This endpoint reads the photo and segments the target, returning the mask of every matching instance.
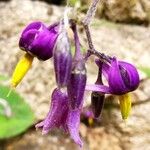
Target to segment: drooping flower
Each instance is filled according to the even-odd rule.
[[[54,47],[54,66],[55,70],[56,80],[58,87],[66,87],[70,78],[72,63],[71,47],[70,44],[67,33],[66,29],[62,27],[62,28],[56,41],[56,43]]]
[[[52,57],[53,53],[53,48],[55,44],[55,42],[58,36],[58,32],[59,24],[54,24],[49,27],[49,28],[45,26],[42,22],[32,22],[34,23],[30,23],[24,30],[21,35],[19,43],[19,47],[23,50],[24,50],[29,53],[30,53],[35,56],[41,60],[46,60]]]
[[[53,92],[52,94],[50,110],[48,113],[48,114],[45,120],[41,122],[36,125],[36,128],[42,128],[42,133],[45,134],[46,134],[51,130],[55,128],[61,128],[65,131],[67,131],[67,119],[69,110],[68,103],[68,98],[67,93],[63,92],[59,89],[56,88]]]
[[[46,119],[36,125],[36,128],[42,128],[42,134],[46,134],[51,130],[57,128],[64,129],[62,130],[70,134],[71,138],[73,139],[75,143],[81,146],[83,145],[83,144],[80,138],[79,134],[80,116],[80,111],[79,109],[73,110],[70,109],[68,104],[69,100],[66,92],[62,91],[61,90],[61,89],[56,88],[53,92],[52,94],[51,103],[50,109],[47,115]]]
[[[110,64],[103,64],[102,68],[102,72],[105,77],[106,78],[108,82],[108,86],[100,84],[98,85],[87,85],[86,88],[88,90],[96,91],[108,94],[121,95],[126,94],[126,93],[134,91],[138,86],[140,81],[139,79],[139,75],[136,69],[133,65],[126,62],[120,61],[119,62],[116,58],[112,58],[112,59]]]
[[[34,23],[30,23],[23,31],[21,35],[19,43],[19,47],[27,52],[21,59],[18,63],[16,67],[12,76],[11,83],[11,87],[16,87],[21,81],[30,68],[32,64],[34,56],[42,60],[46,60],[52,57],[53,53],[53,48],[56,40],[58,36],[58,28],[59,24],[54,24],[47,28],[42,22],[32,22]]]
[[[127,119],[131,109],[131,99],[129,93],[130,92],[134,91],[138,86],[140,81],[139,79],[139,75],[136,69],[133,65],[126,62],[121,61],[117,61],[117,59],[116,58],[112,58],[110,61],[110,64],[108,64],[104,63],[102,66],[102,73],[105,77],[107,79],[108,85],[108,86],[102,84],[88,85],[86,87],[87,90],[90,90],[103,93],[104,94],[110,94],[119,95],[120,106],[122,117],[123,119]]]

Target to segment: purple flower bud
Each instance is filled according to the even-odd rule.
[[[86,73],[85,64],[82,60],[78,62],[76,62],[74,63],[69,84],[68,83],[68,88],[67,88],[68,90],[69,104],[72,110],[73,109],[80,108],[81,110],[83,102],[84,90],[85,92],[86,78],[87,80]]]
[[[68,91],[69,103],[71,109],[81,109],[83,104],[83,99],[86,83],[86,79],[87,79],[86,75],[85,60],[84,61],[83,56],[80,49],[80,44],[78,35],[77,31],[76,24],[72,24],[72,29],[74,33],[75,49],[75,54],[72,66],[72,70],[71,74],[70,81],[67,88]]]
[[[67,34],[67,33],[64,28],[63,30],[59,35],[56,41],[56,45],[54,47],[54,64],[56,77],[56,81],[58,85],[58,87],[62,87],[67,86],[68,82],[70,78],[72,64],[72,60],[71,49],[69,41]]]
[[[43,128],[42,132],[43,134],[47,134],[51,129],[56,128],[61,128],[65,131],[67,131],[67,126],[66,122],[68,115],[69,110],[68,103],[68,98],[67,94],[62,92],[58,89],[55,89],[53,92],[52,97],[50,111],[49,111],[47,116],[45,120],[40,123],[36,125],[36,128]]]
[[[120,95],[123,94],[133,91],[138,87],[140,81],[139,80],[139,75],[136,69],[133,65],[126,62],[118,61],[117,62],[116,58],[113,58],[111,61],[111,66],[109,67],[108,76],[108,82],[110,89],[110,91],[114,94]]]
[[[97,118],[101,115],[104,104],[105,99],[105,95],[100,93],[101,92],[92,92],[91,96],[91,100],[92,110],[94,114],[94,117]]]
[[[96,91],[92,92],[91,97],[91,102],[92,108],[94,115],[95,118],[97,118],[101,115],[104,104],[105,97],[104,93],[100,92],[94,92]],[[103,62],[99,61],[101,60],[96,60],[96,64],[97,64],[99,68],[97,80],[96,80],[95,84],[99,84],[103,85],[102,78],[102,70]]]
[[[32,54],[38,58],[42,60],[46,60],[52,57],[53,53],[53,48],[58,35],[58,24],[51,25],[48,29],[42,22],[32,22],[34,23],[30,23],[24,30],[21,35],[19,43],[19,47],[23,50],[24,50]]]

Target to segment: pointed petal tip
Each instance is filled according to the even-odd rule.
[[[78,145],[79,145],[80,148],[84,147],[83,146],[83,141],[79,138],[81,137],[75,137],[77,138],[72,138],[74,142]]]
[[[44,135],[48,134],[49,130],[44,130],[43,128],[42,133],[42,135]]]
[[[36,131],[38,128],[42,128],[44,125],[44,121],[41,122],[35,125]]]

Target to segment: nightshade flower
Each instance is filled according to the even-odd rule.
[[[90,90],[100,92],[104,94],[109,94],[120,95],[119,99],[122,116],[123,119],[127,119],[128,116],[130,112],[131,106],[131,99],[129,93],[130,92],[134,91],[138,86],[139,84],[139,75],[136,69],[133,65],[126,62],[121,61],[117,61],[117,59],[116,58],[112,58],[110,61],[110,64],[108,64],[104,63],[102,66],[102,74],[104,75],[108,82],[108,86],[102,84],[88,85],[86,87],[87,90]]]
[[[32,64],[34,56],[35,56],[42,60],[46,60],[52,57],[53,53],[53,48],[56,40],[58,36],[58,28],[59,24],[54,24],[47,28],[42,22],[32,22],[34,23],[30,23],[23,31],[21,35],[19,43],[19,47],[27,52],[21,59],[18,63],[13,73],[11,81],[11,87],[16,87],[21,81],[30,68]]]
[[[49,28],[45,26],[42,22],[32,22],[34,23],[30,23],[23,31],[21,35],[19,43],[19,47],[23,50],[24,50],[29,53],[30,53],[35,56],[41,60],[46,60],[52,57],[53,53],[53,48],[55,44],[55,42],[58,36],[58,28],[59,24],[54,24],[49,27]]]
[[[121,61],[117,61],[117,59],[113,57],[110,64],[103,64],[102,68],[102,72],[105,77],[106,78],[108,82],[108,86],[100,84],[98,85],[87,85],[86,88],[88,90],[96,91],[108,94],[120,95],[128,93],[133,91],[138,87],[139,83],[139,75],[136,69],[133,65],[126,62]]]
[[[55,128],[61,128],[65,131],[67,131],[67,122],[66,122],[67,120],[69,108],[68,105],[68,98],[67,93],[63,92],[59,89],[56,88],[53,92],[52,94],[50,110],[48,113],[48,114],[45,120],[41,122],[36,125],[36,128],[42,128],[42,134],[46,134],[51,130]]]
[[[80,112],[78,109],[74,110],[71,110],[69,107],[69,103],[68,105],[69,100],[68,96],[66,92],[62,92],[60,89],[56,88],[53,92],[52,94],[50,110],[47,115],[47,116],[45,120],[41,122],[36,125],[36,128],[42,128],[42,134],[46,134],[51,130],[57,128],[64,129],[62,130],[70,134],[71,138],[75,141],[75,143],[79,144],[81,147],[83,144],[80,138],[79,134],[80,116]]]

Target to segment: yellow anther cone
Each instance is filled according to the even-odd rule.
[[[95,123],[94,122],[93,118],[88,118],[88,122],[89,126],[91,126]]]
[[[124,119],[125,121],[128,117],[130,113],[131,109],[131,97],[130,93],[129,93],[119,96],[120,108],[123,121]]]
[[[26,53],[20,60],[17,65],[13,73],[11,81],[11,87],[14,88],[20,83],[23,78],[30,68],[32,64],[33,60],[34,57],[32,56],[28,53]]]

